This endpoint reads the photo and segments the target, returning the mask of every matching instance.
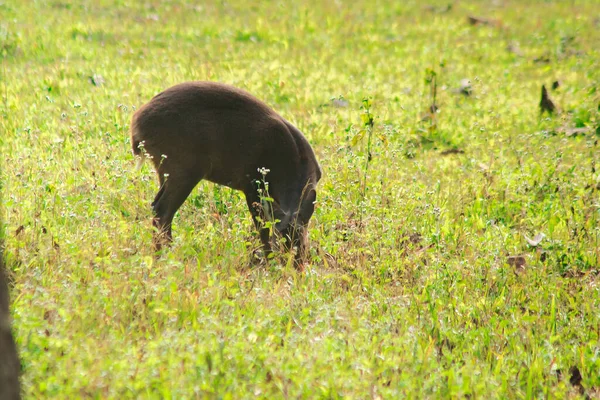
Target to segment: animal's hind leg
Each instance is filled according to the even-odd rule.
[[[169,176],[164,182],[156,196],[152,205],[154,213],[153,225],[156,229],[153,240],[154,248],[157,251],[161,249],[164,244],[172,241],[172,221],[175,214],[196,185],[197,181],[185,177]]]

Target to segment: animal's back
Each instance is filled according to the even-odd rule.
[[[298,142],[297,133],[289,128],[287,121],[264,103],[245,91],[224,84],[212,82],[187,82],[169,88],[157,95],[134,114],[132,121],[132,145],[134,154],[139,155],[141,141],[146,152],[151,155],[156,166],[160,163],[165,164],[163,170],[198,173],[197,179],[206,179],[238,189],[245,185],[249,174],[253,175],[259,166],[272,169],[271,179],[287,180],[300,173],[300,152],[304,150],[303,143]]]
[[[208,134],[199,130],[204,125],[214,127],[238,122],[251,120],[257,122],[280,118],[278,114],[261,101],[245,91],[226,84],[214,82],[197,81],[182,83],[169,88],[158,94],[136,112],[132,119],[132,143],[135,155],[140,153],[136,150],[140,141],[150,139],[156,135],[166,136],[185,135],[197,136]],[[244,135],[244,130],[240,129],[239,135]]]

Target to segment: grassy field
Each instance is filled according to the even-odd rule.
[[[5,248],[11,283],[14,329],[22,360],[24,392],[27,398],[521,398],[600,398],[600,4],[596,1],[378,1],[226,2],[91,0],[0,1],[0,132]],[[165,87],[187,80],[216,80],[243,87],[265,101],[306,134],[323,168],[316,211],[311,222],[311,263],[301,275],[279,258],[264,266],[249,268],[250,253],[259,245],[242,193],[201,182],[175,218],[173,247],[155,261],[151,249],[151,202],[158,186],[150,162],[136,172],[128,138],[131,113]],[[561,113],[539,115],[541,85],[545,84]],[[436,113],[430,112],[434,84]],[[469,23],[468,16],[487,19]]]

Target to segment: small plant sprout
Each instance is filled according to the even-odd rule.
[[[269,194],[269,184],[266,178],[267,174],[271,171],[269,169],[262,167],[256,170],[261,174],[262,178],[261,180],[256,182],[257,186],[257,192],[259,196],[260,200],[260,204],[265,215],[266,221],[262,221],[268,229],[269,228],[271,234],[273,225],[279,221],[274,218],[274,214],[272,204],[274,200]]]
[[[369,98],[364,98],[362,101],[362,105],[361,107],[363,111],[361,114],[361,119],[363,123],[364,128],[367,132],[367,153],[365,162],[362,195],[364,201],[366,193],[368,170],[369,164],[372,158],[371,150],[372,136],[374,124],[374,117],[371,111],[371,102]]]
[[[430,90],[430,105],[428,108],[428,113],[430,124],[429,131],[434,131],[437,125],[436,116],[437,112],[439,108],[437,104],[437,74],[433,68],[427,68],[425,72],[425,84],[429,86]]]
[[[371,112],[372,103],[370,98],[363,98],[362,103],[360,107],[362,111],[361,114],[362,127],[352,140],[352,144],[355,145],[364,137],[365,133],[367,134],[367,148],[363,173],[363,180],[360,199],[363,204],[366,196],[368,172],[369,165],[372,158],[371,150],[373,129],[374,125],[374,116]],[[363,210],[361,205],[360,210],[360,226],[362,226],[362,218]]]
[[[141,156],[136,156],[137,160],[136,165],[136,169],[139,170],[141,169],[144,161],[144,157],[148,158],[152,158],[146,151],[144,145],[145,147],[145,141],[140,141],[140,142],[137,147],[140,150]]]

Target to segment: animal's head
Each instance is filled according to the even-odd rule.
[[[296,204],[289,210],[283,210],[275,211],[275,215],[281,221],[274,225],[279,234],[285,239],[283,243],[286,250],[296,249],[296,262],[302,262],[306,258],[309,246],[308,228],[309,222],[314,212],[317,198],[316,188],[316,184],[321,175],[319,170],[319,175],[315,175],[315,178],[308,181],[299,194],[299,201],[293,202]]]
[[[317,184],[321,177],[321,171],[319,165],[315,162],[312,169],[309,169],[308,178],[303,185],[291,190],[287,193],[293,194],[282,199],[283,203],[273,200],[269,206],[268,210],[276,221],[274,228],[275,234],[271,238],[271,245],[276,248],[281,243],[283,243],[284,249],[288,251],[295,249],[296,253],[295,262],[298,264],[302,263],[306,258],[309,246],[308,228],[309,222],[314,212],[317,198],[316,188]],[[281,238],[285,239],[280,242]]]

